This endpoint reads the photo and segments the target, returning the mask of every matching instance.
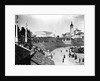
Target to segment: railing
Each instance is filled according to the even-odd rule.
[[[20,44],[16,44],[18,43],[14,44],[17,45],[23,48],[24,49],[25,49],[29,51],[31,51],[31,50],[27,48]]]
[[[32,61],[33,62],[37,65],[41,65],[40,64],[31,59],[36,53],[38,51],[40,51],[38,49],[34,48],[32,48],[36,50],[30,50],[27,48],[26,48],[23,46],[16,43],[15,46],[15,64],[19,65],[20,64],[25,65],[23,64],[28,65],[26,64],[31,65],[27,63],[29,63]],[[44,54],[43,53],[43,55],[44,55]],[[27,61],[28,61],[29,62],[27,62]],[[25,62],[26,62],[26,63],[25,64]]]
[[[34,58],[34,55],[38,52],[42,54],[42,56],[43,54],[45,58],[45,54],[44,51],[39,48],[36,47],[31,50],[29,50],[29,49],[24,47],[21,45],[15,44],[15,64],[18,65],[31,65],[31,62],[35,63],[37,65],[42,65],[31,58]]]

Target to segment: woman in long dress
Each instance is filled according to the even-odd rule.
[[[64,56],[62,61],[64,64],[65,54]]]

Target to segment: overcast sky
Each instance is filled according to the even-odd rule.
[[[74,29],[77,28],[83,31],[84,33],[84,15],[19,15],[18,22],[19,20],[19,27],[25,27],[26,23],[29,25],[27,26],[33,33],[33,34],[38,31],[47,31],[52,32],[57,35],[61,35],[63,33],[69,32],[70,30],[70,24],[72,20],[74,27]]]

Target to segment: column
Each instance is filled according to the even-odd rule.
[[[16,25],[16,42],[18,42],[18,28],[17,30],[18,25]]]
[[[27,27],[25,30],[25,42],[27,42]]]

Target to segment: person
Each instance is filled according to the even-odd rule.
[[[75,53],[75,61],[77,59],[77,55]]]
[[[52,52],[51,54],[51,60],[53,57]]]
[[[83,63],[84,61],[84,57],[82,61]]]
[[[72,57],[75,58],[75,51],[74,54],[73,53]]]
[[[79,57],[79,62],[80,64],[81,60]]]
[[[65,60],[65,56],[64,54],[64,58]]]
[[[67,49],[66,52],[68,52]]]
[[[69,58],[71,55],[71,49],[69,49]]]
[[[62,61],[64,64],[65,54],[64,56]]]

